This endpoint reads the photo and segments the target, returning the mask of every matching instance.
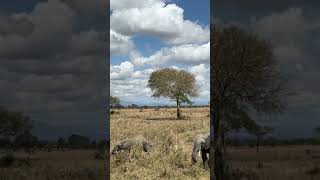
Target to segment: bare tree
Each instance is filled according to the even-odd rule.
[[[170,99],[176,101],[177,109],[177,118],[180,119],[181,117],[180,107],[181,103],[185,103],[190,102],[189,97],[198,97],[198,89],[194,75],[184,70],[178,70],[170,68],[165,68],[153,72],[150,76],[148,83],[148,87],[153,91],[152,97],[158,98],[162,96]]]
[[[211,158],[211,168],[214,162],[214,171],[210,172],[215,175],[217,180],[222,180],[224,176],[224,155],[222,149],[222,128],[223,120],[222,115],[230,105],[242,107],[259,112],[281,112],[285,107],[284,92],[285,82],[282,78],[273,54],[273,50],[271,44],[266,40],[246,31],[242,30],[237,27],[227,27],[223,29],[213,29],[211,39],[211,62],[211,90],[212,94],[210,98],[212,115],[211,122],[214,138],[211,138],[211,151],[214,151],[214,158]]]

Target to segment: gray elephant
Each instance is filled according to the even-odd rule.
[[[208,134],[201,134],[197,136],[194,140],[192,156],[192,160],[195,164],[197,161],[197,156],[200,152],[202,158],[204,167],[207,168],[209,167],[209,156],[208,158],[210,151],[210,133],[206,133]]]
[[[111,152],[113,155],[117,154],[120,150],[126,151],[126,150],[130,152],[130,151],[133,146],[137,146],[142,148],[144,150],[142,151],[148,152],[150,149],[151,145],[149,141],[144,137],[141,135],[140,135],[133,137],[129,138],[125,138],[117,142],[114,146]]]

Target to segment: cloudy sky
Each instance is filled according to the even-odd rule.
[[[160,68],[169,67],[188,70],[195,75],[200,91],[200,97],[192,100],[199,104],[207,104],[209,100],[209,69],[210,47],[209,43],[210,35],[209,25],[210,21],[210,4],[209,0],[204,0],[200,2],[193,1],[171,0],[111,0],[110,3],[111,12],[110,17],[110,51],[111,55],[110,74],[110,81],[111,95],[119,97],[122,104],[126,105],[134,103],[140,105],[144,105],[171,104],[170,100],[162,98],[158,99],[151,99],[151,90],[147,88],[147,82],[150,74],[155,70]]]
[[[320,125],[320,53],[319,49],[320,45],[320,15],[319,10],[320,6],[320,2],[315,0],[306,1],[298,0],[264,1],[244,0],[240,3],[235,0],[221,0],[216,2],[216,17],[220,25],[227,25],[234,24],[251,30],[263,37],[270,39],[274,47],[274,52],[279,62],[282,72],[288,77],[289,83],[289,90],[297,94],[288,99],[288,110],[283,115],[263,118],[261,120],[267,120],[276,128],[274,133],[286,137],[299,137],[314,136],[313,129],[316,125]]]
[[[106,52],[105,33],[109,28],[106,14],[107,8],[107,1],[67,0],[32,0],[28,1],[10,0],[10,1],[0,1],[0,105],[10,109],[20,111],[31,117],[35,122],[35,134],[42,138],[56,139],[61,136],[67,136],[72,133],[76,133],[94,138],[105,138],[106,129],[105,125],[106,121],[105,109],[106,101]]]

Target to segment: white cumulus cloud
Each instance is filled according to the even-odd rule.
[[[135,64],[140,65],[144,64],[153,65],[161,65],[169,63],[186,64],[190,64],[209,63],[210,55],[210,42],[203,44],[200,45],[196,44],[187,44],[178,46],[174,46],[169,48],[164,48],[160,50],[154,54],[148,57],[142,57],[136,56],[130,60]]]
[[[117,9],[114,9],[111,15],[111,28],[120,33],[128,36],[141,35],[149,35],[157,37],[164,42],[170,44],[197,43],[203,43],[209,41],[210,31],[208,27],[204,27],[194,22],[184,19],[183,13],[183,9],[179,7],[175,4],[167,4],[161,1],[139,1],[146,3],[142,5],[133,6],[127,5],[120,8],[120,4]]]

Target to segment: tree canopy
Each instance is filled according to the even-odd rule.
[[[26,116],[19,112],[8,110],[5,108],[4,107],[0,107],[0,137],[14,137],[18,135],[31,130],[32,129],[32,125],[31,120],[28,116]]]
[[[273,53],[273,49],[271,44],[268,40],[261,38],[254,34],[234,26],[219,29],[213,29],[211,39],[211,71],[210,80],[212,85],[211,90],[210,104],[213,116],[211,118],[211,122],[214,138],[211,145],[215,147],[215,156],[214,160],[215,164],[214,174],[216,175],[216,179],[222,180],[224,172],[224,159],[222,150],[221,138],[222,134],[223,114],[233,109],[236,114],[246,116],[247,110],[266,113],[281,112],[285,110],[286,104],[285,98],[286,92],[285,80],[282,76],[278,66],[277,61]],[[240,121],[238,125],[242,123]]]
[[[152,90],[152,97],[158,98],[162,96],[170,99],[176,101],[177,105],[177,118],[181,118],[179,106],[180,108],[181,103],[187,103],[191,102],[189,98],[198,96],[198,89],[194,75],[184,70],[179,70],[171,68],[165,68],[153,72],[150,76],[148,83],[148,87]]]
[[[120,104],[120,99],[119,98],[114,96],[110,96],[110,106],[113,107],[117,105],[118,104]]]

